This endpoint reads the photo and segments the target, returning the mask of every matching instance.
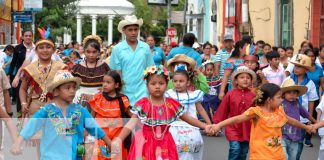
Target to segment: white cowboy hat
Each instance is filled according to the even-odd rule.
[[[232,81],[234,81],[234,80],[238,75],[242,73],[246,73],[250,74],[252,78],[252,82],[254,83],[257,79],[256,73],[252,70],[245,66],[242,66],[238,67],[236,71],[232,74]]]
[[[143,24],[143,20],[142,18],[138,19],[137,18],[135,15],[129,15],[131,16],[126,16],[124,20],[120,21],[118,25],[118,31],[122,33],[124,32],[122,31],[125,26],[132,25],[136,25],[141,26]]]

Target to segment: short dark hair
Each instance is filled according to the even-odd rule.
[[[251,44],[252,42],[252,40],[250,36],[249,35],[245,35],[242,37],[242,41],[246,44]]]
[[[287,46],[289,47],[286,47],[286,51],[289,50],[295,51],[293,50],[295,49],[291,46]]]
[[[123,29],[125,29],[131,26],[135,26],[139,27],[139,25],[137,24],[129,24],[131,25],[127,25],[122,28]]]
[[[280,58],[280,54],[276,51],[271,51],[266,54],[266,58],[269,62],[270,61],[274,58]]]
[[[216,45],[212,45],[212,48],[216,48],[215,49],[217,53],[219,49],[218,48]]]
[[[324,50],[324,44],[320,45],[320,52],[323,48]]]
[[[6,52],[4,51],[8,51],[12,53],[14,52],[14,47],[11,45],[7,45],[4,49],[3,51]]]
[[[33,34],[32,30],[23,30],[22,32],[22,36],[23,35],[28,32],[31,32],[32,36]]]
[[[264,47],[267,46],[270,48],[272,48],[272,46],[268,43],[264,44]]]
[[[203,44],[203,49],[204,49],[209,45],[211,48],[212,46],[212,44],[207,41],[207,42]]]
[[[189,45],[187,46],[192,47],[195,41],[195,35],[192,33],[186,33],[183,37],[183,45]]]
[[[262,44],[264,47],[265,43],[263,40],[260,40],[256,42],[257,46],[258,44]]]
[[[190,81],[190,77],[187,71],[185,70],[177,70],[176,72],[175,70],[173,77],[176,75],[183,75],[188,79],[186,80]]]
[[[317,57],[319,56],[319,52],[320,52],[319,48],[315,47],[313,49],[314,56]]]
[[[278,47],[278,49],[284,49],[282,50],[286,51],[286,48],[282,46]]]

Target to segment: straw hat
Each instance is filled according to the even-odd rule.
[[[77,77],[74,77],[69,71],[65,70],[60,70],[55,74],[54,79],[49,85],[47,89],[49,91],[47,92],[52,92],[54,89],[63,84],[70,82],[75,82],[78,87],[81,82],[81,79]]]
[[[298,91],[298,96],[300,96],[306,93],[308,88],[306,86],[300,85],[296,85],[293,79],[289,78],[287,78],[283,83],[281,87],[281,88],[282,93],[284,93],[288,91]]]
[[[307,69],[311,68],[312,64],[311,58],[306,55],[302,54],[297,54],[296,59],[293,61],[291,61],[289,62],[295,65],[303,67]]]
[[[245,66],[242,66],[238,67],[236,71],[232,74],[232,81],[234,81],[234,80],[239,74],[243,73],[247,73],[251,75],[252,77],[252,82],[255,82],[257,78],[257,77],[254,71]]]
[[[167,67],[169,71],[173,72],[173,68],[174,66],[173,64],[178,62],[182,63],[180,62],[184,63],[183,62],[188,64],[190,66],[186,66],[189,68],[187,69],[194,69],[196,66],[196,61],[193,59],[183,54],[178,54],[174,56],[174,57],[167,61]]]
[[[141,26],[143,24],[143,20],[142,18],[138,19],[137,18],[135,15],[129,15],[131,16],[126,16],[124,20],[120,21],[118,25],[118,31],[122,33],[124,32],[122,31],[125,26],[132,25],[136,25]]]

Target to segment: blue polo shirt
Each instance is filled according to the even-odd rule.
[[[117,70],[121,71],[122,75],[122,79],[125,84],[123,88],[123,93],[128,96],[130,101],[131,105],[134,105],[136,101],[148,95],[145,81],[143,79],[144,74],[144,70],[148,67],[154,64],[153,60],[153,56],[149,47],[147,44],[139,40],[135,50],[135,51],[130,47],[125,40],[116,45],[113,49],[111,54],[109,67],[113,70]]]
[[[194,48],[183,46],[178,46],[180,47],[173,48],[169,53],[167,57],[167,61],[168,60],[174,57],[175,55],[180,54],[184,54],[189,57],[193,58],[196,62],[197,67],[200,67],[202,64],[202,60],[200,54],[193,49]]]
[[[154,55],[153,57],[155,65],[157,65],[157,66],[162,64],[162,61],[166,59],[164,58],[166,58],[164,53],[161,48],[157,47],[154,47],[153,51]]]

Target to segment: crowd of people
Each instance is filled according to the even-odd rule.
[[[4,50],[4,54],[0,56],[0,81],[1,85],[0,104],[6,110],[0,110],[0,117],[4,118],[13,141],[11,152],[15,154],[21,154],[24,141],[37,149],[37,159],[55,159],[116,159],[175,160],[179,159],[194,160],[202,160],[204,144],[202,135],[215,136],[224,133],[229,143],[228,160],[235,160],[252,159],[300,160],[304,145],[312,147],[312,136],[317,130],[322,139],[318,159],[324,160],[324,127],[324,99],[320,97],[324,94],[323,68],[324,64],[324,44],[317,49],[308,41],[303,41],[297,53],[293,47],[275,47],[261,40],[255,43],[248,35],[235,42],[232,35],[225,35],[220,48],[208,42],[201,45],[197,41],[193,33],[185,33],[180,44],[173,42],[169,45],[162,43],[157,48],[154,35],[146,36],[145,42],[138,39],[139,30],[144,21],[134,16],[126,16],[118,25],[118,31],[125,35],[125,39],[114,45],[103,47],[101,38],[95,34],[85,37],[82,43],[72,42],[65,46],[60,44],[58,48],[48,34],[40,33],[40,38],[33,44],[33,33],[27,30],[22,33],[23,39],[22,43],[14,47],[9,44]],[[17,129],[9,117],[13,117],[12,104],[16,104],[17,116],[20,120]],[[46,28],[39,30],[46,32]]]

